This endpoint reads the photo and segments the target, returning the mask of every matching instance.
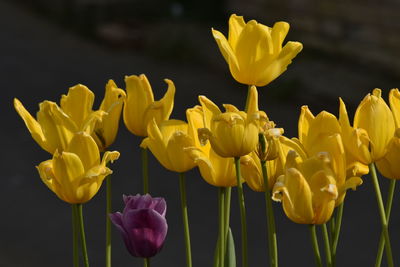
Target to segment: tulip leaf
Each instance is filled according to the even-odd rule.
[[[229,228],[226,245],[225,265],[225,267],[236,267],[236,260],[235,245],[233,236],[230,226]]]

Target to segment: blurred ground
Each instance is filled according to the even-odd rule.
[[[165,19],[147,24],[136,24],[138,36],[145,36],[142,46],[124,48],[109,42],[100,42],[101,38],[87,38],[31,11],[25,6],[17,6],[7,2],[0,2],[0,72],[4,94],[1,99],[3,108],[1,140],[4,151],[2,159],[3,185],[0,189],[0,209],[4,212],[0,224],[0,267],[71,266],[70,207],[58,199],[41,182],[34,166],[50,158],[31,138],[22,121],[12,107],[12,99],[17,96],[33,115],[38,109],[38,103],[46,99],[56,101],[71,86],[81,82],[95,92],[97,107],[103,97],[104,87],[108,79],[114,79],[122,89],[124,75],[146,73],[153,87],[157,99],[167,90],[163,78],[173,79],[177,88],[173,118],[184,119],[184,110],[197,104],[197,96],[202,93],[219,104],[231,103],[243,108],[247,89],[233,81],[210,33],[211,26],[226,32],[227,16],[216,20],[217,25],[209,21]],[[315,114],[324,109],[337,114],[339,95],[345,100],[351,114],[362,97],[376,87],[383,88],[385,97],[389,89],[398,86],[399,77],[391,77],[373,66],[360,64],[351,59],[325,54],[315,50],[309,50],[306,43],[304,51],[297,57],[284,75],[266,87],[259,89],[260,106],[280,127],[284,127],[288,136],[295,136],[300,106],[307,103]],[[341,239],[338,250],[338,266],[370,266],[374,262],[379,233],[379,218],[372,186],[367,175],[364,185],[347,196]],[[217,190],[204,182],[196,171],[188,172],[188,200],[192,239],[194,266],[211,266],[217,229]],[[152,195],[166,197],[168,204],[169,233],[164,249],[154,260],[154,266],[184,266],[184,252],[180,212],[177,175],[164,170],[151,156],[150,183]],[[118,139],[112,149],[121,151],[121,158],[114,165],[114,210],[122,209],[122,194],[135,194],[141,191],[139,153],[138,146],[140,139],[131,135],[121,123]],[[280,204],[275,205],[281,266],[312,266],[313,258],[307,226],[293,224],[284,216]],[[267,266],[267,255],[263,195],[246,190],[249,229],[250,267]],[[97,196],[84,207],[91,266],[103,266],[104,193],[102,189]],[[133,266],[141,264],[139,260],[132,258],[125,250],[119,235],[114,231],[113,266]],[[391,223],[394,253],[400,249],[399,231],[400,217],[396,211],[399,207],[395,198]],[[240,250],[240,232],[236,194],[234,189],[232,201],[232,223],[238,252]],[[116,33],[109,25],[98,29],[102,34]],[[286,40],[292,40],[291,33]],[[387,181],[382,179],[385,188]]]

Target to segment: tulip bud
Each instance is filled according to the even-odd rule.
[[[125,207],[122,213],[118,212],[109,215],[111,220],[120,232],[125,243],[127,249],[132,256],[146,258],[152,257],[160,251],[164,243],[168,228],[167,222],[165,217],[167,208],[165,200],[162,198],[153,198],[148,194],[140,196],[138,193],[136,196],[123,196]]]

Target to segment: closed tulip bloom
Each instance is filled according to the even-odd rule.
[[[198,124],[193,129],[195,141],[195,146],[187,147],[185,151],[198,167],[202,178],[208,183],[214,186],[221,187],[227,187],[236,186],[236,176],[233,158],[225,158],[218,155],[211,147],[209,143],[203,144],[205,145],[200,144],[197,134],[197,130],[202,128],[206,125],[210,125],[211,116],[207,116],[213,113],[207,109],[207,106],[200,107],[199,105],[186,111],[188,117],[197,118]]]
[[[320,112],[317,116],[313,115],[307,106],[303,106],[301,110],[301,114],[299,118],[298,128],[299,132],[299,140],[307,154],[308,155],[314,155],[320,152],[329,152],[331,168],[335,175],[336,185],[338,189],[339,197],[337,198],[336,205],[340,204],[343,202],[346,192],[349,188],[356,189],[356,187],[362,184],[362,179],[356,175],[359,173],[348,173],[347,171],[349,167],[354,168],[353,162],[347,162],[347,155],[344,148],[341,135],[341,127],[336,117],[331,113],[324,111]]]
[[[168,120],[173,108],[174,103],[175,87],[171,80],[165,79],[165,81],[168,85],[168,89],[163,98],[158,101],[154,101],[154,97],[152,89],[147,77],[143,74],[139,76],[133,75],[125,77],[126,89],[127,99],[126,97],[123,113],[124,122],[129,131],[135,135],[144,137],[148,137],[147,125],[154,119],[157,125],[163,121]]]
[[[111,214],[110,215],[111,220],[121,234],[127,249],[132,256],[136,257],[149,258],[155,256],[162,248],[167,234],[168,228],[167,222],[165,217],[167,208],[165,200],[162,198],[153,198],[148,194],[144,195],[124,196],[125,207],[122,213],[118,212]]]
[[[189,123],[179,120],[170,120],[164,121],[158,125],[157,124],[154,118],[149,124],[147,129],[148,135],[142,142],[140,146],[143,148],[148,148],[161,164],[168,170],[181,173],[185,172],[196,166],[194,161],[185,150],[186,148],[195,146],[195,142],[197,134],[192,130],[196,127],[192,125],[200,123],[202,122],[196,117],[187,116]]]
[[[284,174],[279,177],[273,188],[273,200],[282,202],[284,211],[288,218],[297,223],[304,224],[322,224],[327,222],[330,218],[334,209],[336,200],[338,196],[338,192],[333,171],[330,167],[330,157],[328,153],[320,153],[307,159],[299,159],[297,153],[291,149],[288,154]]]
[[[241,83],[249,85],[262,86],[266,85],[278,77],[285,71],[292,60],[302,49],[302,44],[298,42],[289,42],[282,48],[283,42],[289,30],[289,24],[286,22],[276,22],[272,28],[259,23],[254,20],[245,23],[243,17],[232,14],[229,20],[229,30],[228,39],[219,31],[212,29],[212,33],[224,58],[228,64],[231,73],[235,80]]]
[[[100,159],[100,153],[97,144],[89,134],[82,132],[75,133],[65,150],[61,152],[57,150],[54,154],[52,159],[42,162],[37,167],[38,171],[43,182],[63,201],[73,204],[80,204],[89,201],[98,191],[105,177],[113,172],[106,166],[109,161],[114,162],[119,156],[119,152],[115,151],[111,152],[105,152],[102,159]]]
[[[210,140],[211,146],[218,155],[222,157],[238,157],[246,155],[255,149],[258,142],[258,118],[259,118],[257,90],[253,85],[250,90],[248,111],[247,112],[240,111],[232,105],[225,105],[226,112],[222,113],[218,107],[210,100],[204,96],[200,96],[199,99],[202,105],[212,112],[209,128],[199,129],[199,136],[204,141],[208,139]]]
[[[348,118],[346,109],[342,100],[341,102],[340,113],[340,118],[343,134],[344,143],[352,155],[364,164],[369,164],[378,160],[384,157],[387,151],[387,146],[394,135],[395,129],[395,122],[391,110],[382,98],[380,89],[374,89],[372,93],[367,95],[358,106],[355,114],[353,127],[351,127]]]

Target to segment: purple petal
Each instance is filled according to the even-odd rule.
[[[161,198],[157,197],[159,198],[153,198],[153,200],[150,208],[153,209],[158,212],[161,216],[165,217],[167,207],[166,202],[164,199],[165,198]]]
[[[112,222],[116,227],[120,233],[129,252],[133,250],[131,241],[127,232],[123,227],[122,216],[123,215],[119,212],[115,212],[117,213],[113,213],[109,214],[110,219]]]
[[[168,227],[166,219],[157,212],[151,209],[142,209],[140,210],[131,210],[123,214],[122,216],[123,227],[127,232],[132,245],[130,251],[133,256],[142,257],[153,257],[162,247],[167,233]]]

